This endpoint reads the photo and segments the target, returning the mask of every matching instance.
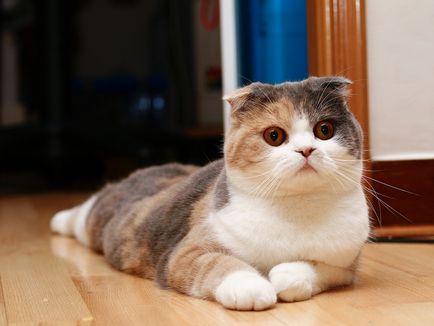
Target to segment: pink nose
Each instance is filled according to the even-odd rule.
[[[311,155],[314,150],[316,150],[316,148],[312,148],[308,147],[310,148],[304,148],[300,150],[296,150],[296,152],[301,154],[302,156],[307,157]]]

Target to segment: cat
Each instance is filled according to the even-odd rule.
[[[169,164],[146,168],[135,172],[121,182],[108,185],[78,207],[59,212],[52,218],[51,229],[61,234],[75,236],[81,243],[104,255],[109,263],[119,270],[154,280],[163,288],[170,288],[194,297],[217,301],[227,308],[238,310],[262,310],[272,307],[277,301],[290,302],[304,300],[333,287],[348,285],[353,282],[359,255],[370,230],[367,204],[361,184],[362,168],[362,130],[347,106],[348,86],[351,82],[343,77],[311,77],[306,80],[273,85],[256,82],[244,87],[225,97],[231,107],[231,125],[225,137],[223,158],[202,167],[177,164]]]

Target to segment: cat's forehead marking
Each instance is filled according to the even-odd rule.
[[[311,129],[310,124],[311,124],[307,116],[303,113],[299,113],[295,115],[295,118],[293,122],[292,128],[294,132],[303,132],[307,130]]]
[[[270,115],[269,118],[275,120],[277,124],[281,123],[286,124],[292,124],[294,120],[296,114],[295,111],[295,107],[293,103],[287,98],[282,98],[273,104],[273,110]]]
[[[282,97],[271,101],[267,100],[263,102],[257,101],[246,104],[248,108],[244,111],[240,111],[233,117],[235,122],[241,121],[243,126],[249,128],[254,133],[262,131],[266,128],[272,126],[278,126],[282,128],[290,128],[293,122],[295,115],[295,105],[287,98]]]

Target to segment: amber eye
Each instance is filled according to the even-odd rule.
[[[333,124],[329,121],[320,121],[315,125],[314,130],[314,136],[322,140],[327,140],[333,137],[334,135],[334,128]]]
[[[278,146],[282,144],[285,141],[286,137],[284,130],[278,127],[271,127],[269,128],[268,128],[264,131],[263,136],[264,139],[269,145],[274,146]]]

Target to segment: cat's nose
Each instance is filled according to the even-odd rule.
[[[296,152],[301,154],[302,156],[307,157],[311,155],[314,150],[316,150],[316,148],[313,148],[309,147],[307,148],[303,148],[299,150],[296,150]]]

